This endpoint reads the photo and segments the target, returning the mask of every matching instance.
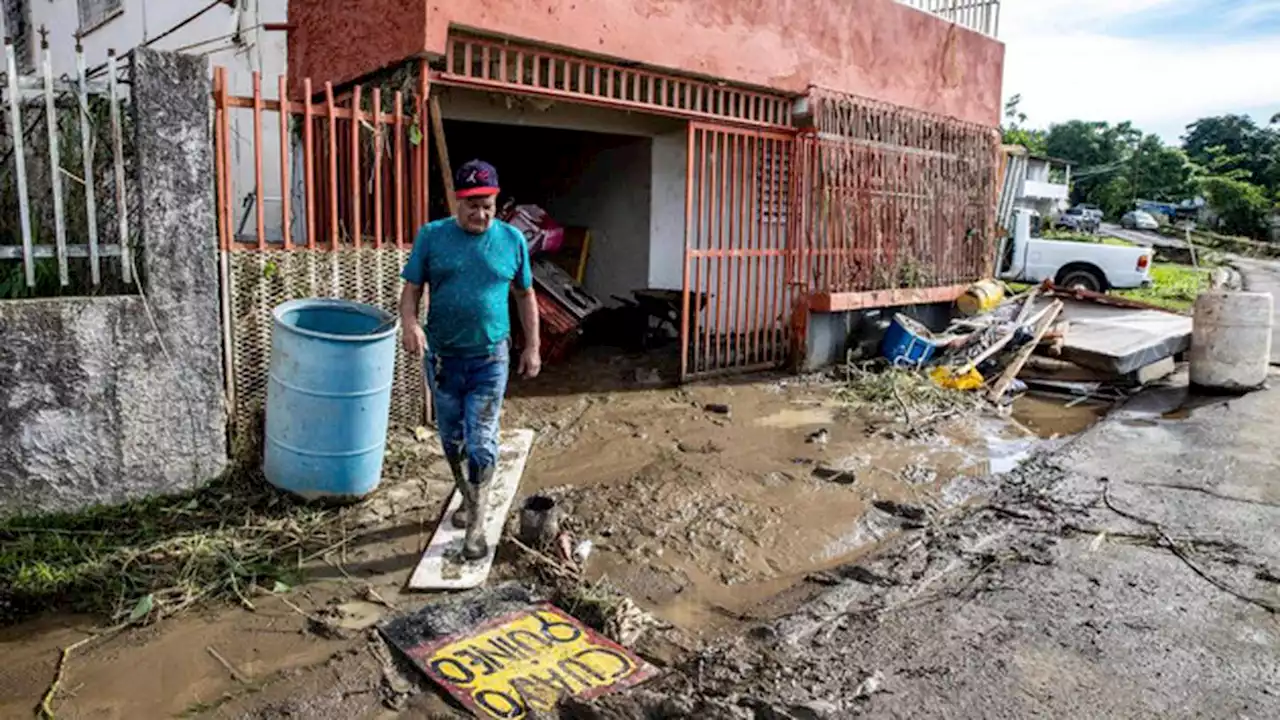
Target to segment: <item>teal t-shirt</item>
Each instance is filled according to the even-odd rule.
[[[427,286],[429,300],[426,327],[428,346],[437,355],[452,357],[477,357],[489,354],[510,336],[509,289],[513,284],[524,291],[533,285],[527,245],[523,233],[503,221],[494,220],[486,232],[477,235],[466,232],[451,217],[429,223],[418,231],[410,256],[400,276],[408,283]]]

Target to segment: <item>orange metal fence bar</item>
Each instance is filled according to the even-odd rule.
[[[350,123],[350,176],[349,180],[351,195],[350,215],[351,219],[351,233],[352,244],[357,248],[361,247],[362,228],[361,221],[361,206],[362,194],[360,168],[360,120],[353,119]],[[354,89],[351,102],[353,111],[361,109],[361,87],[357,85]]]
[[[375,248],[381,248],[383,241],[382,160],[383,152],[382,115],[382,97],[380,88],[374,88],[372,94],[373,116],[373,134],[374,138],[373,153],[373,231]]]
[[[306,247],[310,250],[316,250],[317,227],[316,200],[315,194],[316,172],[314,156],[314,126],[312,82],[310,78],[304,78],[303,134],[304,154],[304,191],[306,207],[307,237]]]
[[[285,112],[279,112],[280,152],[281,200],[281,223],[284,249],[292,249],[290,206],[290,195],[291,191],[289,167],[289,114]],[[287,78],[283,75],[278,78],[278,95],[282,100],[288,97],[287,86]]]
[[[403,173],[404,131],[403,94],[397,90],[394,101],[394,114],[396,130],[395,141],[394,168],[394,206],[396,229],[396,247],[405,247],[404,218],[405,209],[404,202],[406,192]]]
[[[231,178],[227,169],[228,141],[229,129],[227,123],[227,110],[221,101],[225,99],[228,92],[225,68],[215,68],[214,80],[215,102],[215,155],[216,177],[215,182],[218,211],[219,241],[222,250],[229,250],[232,244],[233,230],[230,220],[229,206]]]
[[[332,82],[325,82],[325,98],[328,121],[328,177],[330,213],[330,225],[329,229],[330,245],[332,250],[337,250],[339,246],[339,211],[338,168],[337,161],[338,157],[337,134],[334,92]]]
[[[263,158],[261,78],[259,72],[254,71],[252,76],[253,94],[253,123],[256,223],[257,249],[265,249],[265,212],[263,171],[262,164]]]
[[[426,217],[426,166],[421,164],[410,176],[404,173],[405,141],[411,122],[405,114],[403,92],[395,92],[391,111],[385,110],[382,89],[374,87],[367,111],[363,106],[364,90],[356,86],[340,105],[331,84],[326,83],[321,96],[322,107],[317,111],[313,84],[308,77],[301,80],[301,99],[288,99],[291,85],[286,75],[277,77],[278,98],[268,98],[263,95],[261,74],[252,76],[252,95],[245,97],[232,96],[226,68],[214,68],[215,182],[220,248],[240,250],[313,250],[363,246],[371,232],[375,248],[394,241],[396,247],[407,246],[405,222],[411,212]],[[239,111],[249,122],[247,164],[240,172],[251,177],[253,195],[239,199],[234,194],[233,143],[232,116]],[[278,162],[280,214],[267,213],[267,167]],[[237,216],[240,201],[253,213],[252,236],[238,236]],[[266,152],[263,126],[272,121],[279,130],[280,151]],[[295,244],[295,205],[306,232]],[[362,149],[362,128],[370,128],[373,138],[368,151]],[[295,172],[292,160],[295,146],[301,158],[301,172]],[[297,141],[291,136],[294,117],[300,130]],[[409,150],[415,159],[421,157],[420,146]],[[279,220],[280,239],[275,239],[275,221]],[[373,154],[372,161],[361,159],[367,151]]]

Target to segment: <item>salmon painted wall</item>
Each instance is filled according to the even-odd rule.
[[[1004,44],[889,0],[361,0],[291,0],[290,74],[343,83],[416,54],[443,54],[449,27],[468,28],[795,93],[813,84],[986,125],[999,124]]]

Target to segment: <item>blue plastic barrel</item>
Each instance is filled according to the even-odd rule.
[[[335,299],[306,299],[286,302],[275,307],[266,412],[264,474],[271,484],[308,499],[356,499],[374,491],[380,480],[385,448],[396,352],[397,321],[392,314],[370,305]]]
[[[881,354],[896,366],[918,366],[930,359],[936,350],[936,345],[929,330],[920,323],[902,314],[896,314],[888,328],[881,345]]]

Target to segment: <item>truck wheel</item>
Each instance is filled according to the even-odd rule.
[[[1057,275],[1054,282],[1055,286],[1066,289],[1078,288],[1094,292],[1105,292],[1107,288],[1105,276],[1098,268],[1085,264],[1071,264],[1062,268]]]

